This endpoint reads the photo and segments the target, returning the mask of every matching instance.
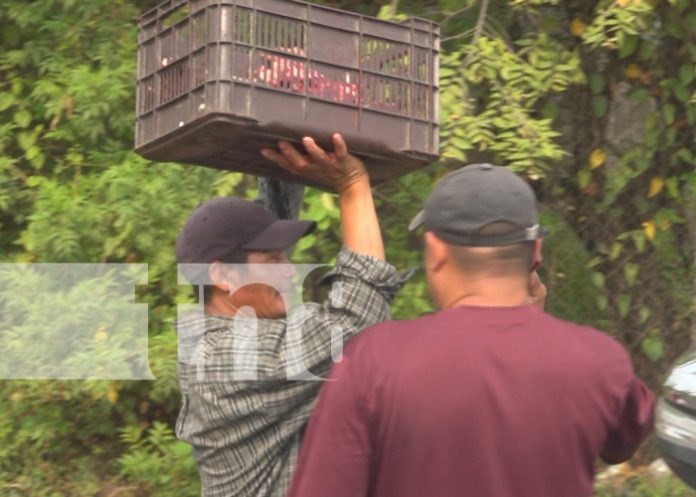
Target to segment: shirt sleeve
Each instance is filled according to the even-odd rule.
[[[609,464],[617,464],[628,460],[634,453],[653,428],[655,399],[654,395],[645,385],[642,381],[634,377],[630,384],[624,399],[623,405],[615,425],[608,435],[601,453],[602,460]]]
[[[326,383],[322,387],[315,409],[302,442],[298,464],[288,497],[367,497],[372,452],[366,403],[354,371],[350,357],[344,357],[343,361],[333,368]]]
[[[322,279],[322,283],[331,285],[330,295],[324,303],[308,303],[288,317],[286,329],[282,335],[277,337],[269,336],[271,343],[261,344],[263,350],[274,354],[274,369],[270,371],[271,379],[317,380],[328,372],[335,358],[339,356],[344,344],[361,330],[391,318],[390,306],[397,293],[407,281],[408,276],[399,276],[395,268],[386,262],[370,256],[358,254],[344,248],[338,255],[336,266]]]
[[[390,306],[395,296],[407,281],[409,275],[400,276],[392,265],[382,260],[343,249],[338,256],[336,266],[323,278],[323,282],[331,285],[330,297],[323,303],[307,303],[297,312],[290,315],[284,328],[276,333],[266,333],[259,337],[259,377],[265,415],[280,420],[290,430],[301,429],[308,420],[312,412],[323,378],[341,355],[343,345],[364,329],[390,318]]]

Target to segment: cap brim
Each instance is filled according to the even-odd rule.
[[[290,247],[296,243],[299,239],[313,232],[316,228],[316,222],[312,221],[286,220],[278,220],[271,225],[250,241],[245,244],[240,248],[244,250],[257,250],[261,251],[270,250],[282,250]]]
[[[423,223],[425,215],[425,211],[423,210],[422,210],[413,218],[408,228],[410,230],[408,231],[413,231],[423,225]]]

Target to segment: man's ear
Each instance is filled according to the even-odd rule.
[[[425,263],[429,272],[436,272],[442,268],[449,258],[449,251],[446,243],[439,238],[432,232],[425,232],[425,242],[426,252]]]
[[[237,282],[233,271],[226,267],[224,263],[220,261],[214,261],[209,266],[209,275],[210,281],[215,288],[227,294],[231,293],[232,289],[238,287]]]

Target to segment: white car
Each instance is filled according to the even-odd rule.
[[[656,432],[658,440],[658,444],[664,459],[673,471],[683,480],[692,487],[696,488],[696,352],[689,352],[677,361],[664,385],[664,393],[657,406],[656,415]]]

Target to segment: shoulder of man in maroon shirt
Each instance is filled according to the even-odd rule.
[[[532,305],[511,307],[457,307],[411,321],[381,323],[351,341],[341,362],[335,366],[322,390],[303,442],[290,497],[388,497],[468,495],[503,496],[591,496],[595,460],[600,457],[609,464],[628,460],[652,428],[654,396],[634,374],[629,356],[621,345],[603,332],[556,319]]]

